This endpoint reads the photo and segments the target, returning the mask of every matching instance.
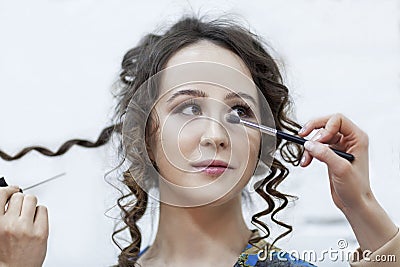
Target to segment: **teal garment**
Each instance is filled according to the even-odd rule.
[[[279,267],[314,267],[316,266],[303,260],[294,258],[293,256],[286,252],[280,250],[275,252],[271,253],[271,257],[264,260],[259,260],[258,253],[259,249],[255,247],[248,243],[246,247],[239,257],[238,262],[233,266],[236,267]],[[275,250],[278,248],[274,248]]]
[[[292,255],[275,247],[273,247],[274,252],[270,254],[272,256],[264,260],[258,260],[258,252],[267,244],[265,240],[261,240],[254,245],[248,243],[239,256],[237,261],[233,267],[296,267],[317,267],[312,264],[302,260],[294,258]],[[260,237],[257,229],[252,230],[253,233],[250,239],[256,237]],[[148,246],[140,252],[138,256],[139,257],[148,250],[149,246]],[[217,264],[214,266],[218,266]]]

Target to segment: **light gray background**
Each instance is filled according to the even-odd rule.
[[[397,198],[400,186],[399,172],[400,166],[399,118],[400,104],[400,1],[351,1],[315,0],[279,1],[190,1],[102,1],[98,0],[26,1],[0,1],[0,149],[12,154],[29,145],[43,145],[55,151],[64,141],[73,138],[96,140],[112,113],[113,102],[110,92],[111,85],[117,78],[122,57],[127,50],[134,46],[143,35],[166,23],[174,22],[181,14],[193,11],[205,14],[237,13],[250,24],[254,31],[264,37],[275,50],[280,65],[284,66],[285,80],[295,101],[298,121],[304,123],[311,118],[337,112],[343,113],[359,125],[370,136],[370,169],[371,183],[376,196],[398,225],[400,220]],[[48,207],[51,226],[48,253],[44,266],[107,266],[116,262],[118,251],[110,240],[114,221],[103,214],[116,203],[117,191],[104,181],[103,175],[115,165],[113,153],[108,146],[96,149],[72,148],[66,155],[56,158],[45,157],[33,152],[18,161],[10,162],[0,160],[0,176],[5,176],[9,183],[27,186],[62,172],[67,172],[66,176],[30,191],[38,196],[40,203]],[[281,190],[301,197],[281,218],[295,227],[293,233],[277,244],[284,249],[313,250],[320,252],[330,248],[337,249],[338,239],[346,239],[350,250],[356,246],[353,234],[340,212],[335,208],[330,196],[326,167],[318,161],[306,169],[294,168]],[[328,259],[318,266],[347,266],[346,263],[332,262]],[[149,233],[149,217],[141,222],[143,231]],[[148,233],[144,238],[145,246],[152,240]],[[117,208],[109,214],[115,216]],[[272,226],[277,231],[283,230]]]

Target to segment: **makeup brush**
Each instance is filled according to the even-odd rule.
[[[234,124],[238,124],[240,123],[248,127],[260,130],[262,132],[270,135],[279,137],[288,141],[289,141],[302,145],[308,140],[303,138],[286,133],[269,127],[245,120],[242,119],[238,116],[232,114],[228,114],[226,115],[225,116],[225,120],[230,123]],[[354,156],[351,154],[344,152],[331,148],[335,153],[341,157],[346,159],[351,162],[354,160]]]

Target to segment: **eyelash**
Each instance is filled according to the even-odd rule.
[[[243,108],[245,112],[245,117],[254,117],[254,114],[252,110],[251,109],[251,108],[247,103],[243,102],[236,102],[231,109],[234,110],[232,109],[239,108]]]
[[[245,117],[254,117],[254,114],[250,107],[247,103],[243,102],[235,102],[231,108],[231,110],[233,110],[237,108],[241,108],[244,109]],[[193,106],[198,106],[199,108],[199,105],[197,101],[193,99],[191,99],[184,102],[174,110],[174,113],[180,113],[185,109],[188,107]]]
[[[191,100],[188,100],[184,102],[176,108],[174,109],[173,113],[180,113],[185,109],[188,107],[196,105],[196,106],[200,106],[199,105],[194,99],[189,99]]]

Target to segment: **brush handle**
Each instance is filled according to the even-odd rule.
[[[296,143],[302,145],[309,140],[299,137],[277,130],[276,135],[282,138],[283,139]],[[354,156],[351,154],[341,151],[331,148],[335,153],[341,157],[346,159],[351,162],[354,160]]]
[[[8,186],[8,185],[5,180],[4,177],[1,177],[0,180],[0,187],[4,187]]]

